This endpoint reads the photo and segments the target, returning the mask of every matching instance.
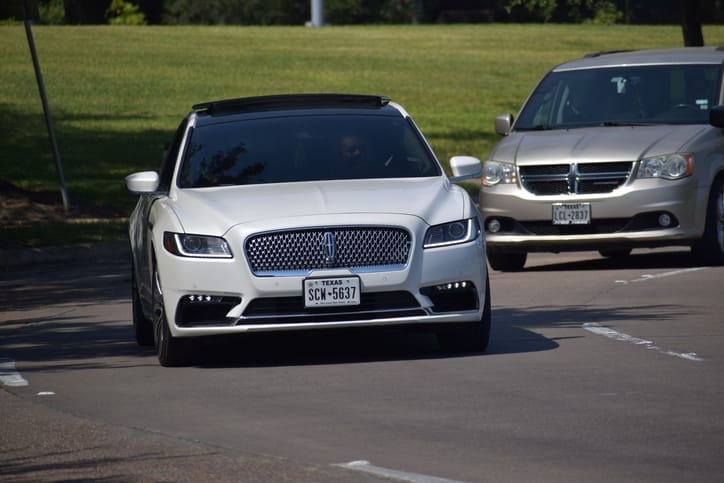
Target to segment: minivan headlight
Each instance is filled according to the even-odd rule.
[[[227,241],[220,237],[166,232],[165,231],[163,241],[165,249],[175,255],[186,257],[215,258],[232,258],[233,256]]]
[[[493,186],[500,183],[507,184],[516,183],[517,178],[514,164],[489,160],[483,163],[483,167],[482,186]]]
[[[672,180],[680,179],[689,176],[693,173],[693,154],[672,154],[652,157],[641,160],[637,177],[640,178],[660,178]]]
[[[470,218],[449,223],[432,226],[427,231],[424,243],[424,248],[428,248],[451,245],[468,242],[476,239],[480,232],[480,227],[477,218]]]

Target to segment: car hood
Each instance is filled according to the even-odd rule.
[[[355,180],[269,184],[176,190],[170,201],[172,207],[186,232],[222,235],[235,225],[285,218],[296,218],[293,223],[300,226],[313,222],[313,217],[326,215],[391,214],[415,216],[432,225],[472,216],[466,193],[443,177],[427,178],[376,180]],[[301,220],[302,215],[312,217],[307,221]]]
[[[581,128],[577,129],[525,132],[515,131],[501,141],[491,155],[491,159],[499,161],[516,163],[520,165],[531,164],[546,164],[552,162],[563,162],[632,161],[646,157],[680,152],[695,137],[706,130],[708,126],[694,125],[658,125],[656,126],[609,127]]]

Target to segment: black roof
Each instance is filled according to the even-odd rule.
[[[366,95],[342,94],[287,94],[285,95],[276,95],[240,98],[200,103],[192,107],[194,111],[203,112],[212,116],[219,116],[252,112],[297,109],[324,108],[363,108],[374,109],[386,106],[390,101],[389,97]]]

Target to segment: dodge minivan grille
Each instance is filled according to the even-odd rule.
[[[286,275],[307,273],[312,270],[330,268],[349,268],[355,270],[375,269],[390,270],[399,269],[405,266],[408,260],[411,246],[411,235],[404,229],[392,227],[331,227],[302,230],[271,232],[254,235],[247,240],[245,247],[246,255],[252,271],[256,275]]]
[[[549,195],[574,194],[599,194],[610,193],[624,184],[630,175],[633,167],[633,162],[605,162],[601,163],[582,163],[547,165],[523,166],[519,168],[522,187],[533,194],[542,196]]]

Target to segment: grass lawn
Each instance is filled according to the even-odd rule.
[[[439,158],[445,163],[453,154],[468,154],[484,159],[498,138],[493,129],[493,117],[504,112],[516,112],[533,84],[553,65],[592,51],[680,46],[684,43],[678,26],[507,25],[483,24],[439,26],[362,26],[313,28],[297,27],[208,27],[34,26],[33,31],[71,200],[78,197],[127,215],[136,199],[125,191],[122,178],[130,172],[158,168],[162,147],[193,103],[216,99],[280,93],[311,92],[344,92],[387,95],[404,105],[427,135]],[[1,179],[23,188],[35,190],[57,189],[57,178],[23,25],[0,25],[0,130],[3,150],[0,159]],[[704,26],[706,45],[724,45],[724,26]],[[19,234],[7,225],[0,230],[0,240]]]

